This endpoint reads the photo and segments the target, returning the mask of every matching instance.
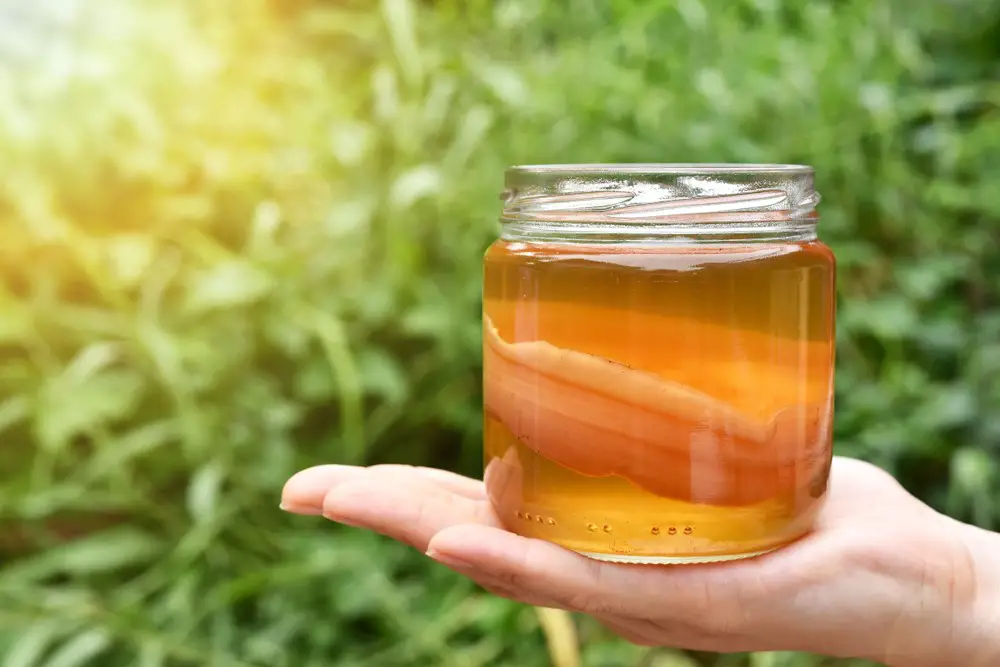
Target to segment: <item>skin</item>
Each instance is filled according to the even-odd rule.
[[[1000,536],[946,518],[915,499],[884,471],[857,460],[837,458],[834,462],[828,499],[811,534],[784,549],[756,558],[717,565],[635,566],[596,562],[544,541],[521,537],[504,530],[491,507],[480,482],[435,469],[390,465],[365,468],[329,465],[310,468],[292,476],[283,489],[282,508],[295,514],[321,515],[335,522],[372,530],[408,544],[495,594],[532,605],[564,609],[591,615],[625,639],[638,644],[721,652],[796,650],[841,657],[868,658],[895,667],[951,666],[984,667],[1000,664]]]

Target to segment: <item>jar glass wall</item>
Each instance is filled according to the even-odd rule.
[[[485,488],[505,527],[522,535],[545,539],[597,558],[633,562],[701,562],[750,556],[778,548],[807,532],[825,494],[830,465],[834,344],[834,258],[816,238],[816,195],[810,168],[778,165],[573,165],[512,168],[508,170],[502,236],[486,253],[484,295]]]

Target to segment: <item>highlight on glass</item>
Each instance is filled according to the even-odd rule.
[[[545,539],[601,560],[644,563],[710,562],[757,555],[788,544],[807,532],[825,495],[831,460],[834,362],[835,264],[831,251],[817,239],[817,202],[812,168],[794,165],[647,164],[518,166],[507,170],[500,236],[485,256],[483,326],[484,352],[485,482],[490,501],[506,527],[517,534]]]

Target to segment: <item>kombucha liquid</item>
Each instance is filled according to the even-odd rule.
[[[743,557],[778,548],[807,532],[825,494],[830,465],[834,343],[834,261],[831,252],[819,242],[692,245],[563,245],[497,241],[486,254],[484,281],[484,365],[486,485],[492,504],[507,528],[519,534],[544,539],[598,558],[635,562],[697,562]]]

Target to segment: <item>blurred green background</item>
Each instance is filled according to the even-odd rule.
[[[0,667],[250,667],[541,666],[553,664],[537,611],[489,596],[410,550],[370,535],[278,512],[279,487],[293,470],[319,462],[419,462],[477,475],[480,467],[480,276],[482,252],[495,235],[503,168],[514,163],[581,161],[783,161],[813,164],[823,196],[821,234],[840,258],[837,451],[875,461],[937,508],[995,530],[1000,521],[1000,4],[986,0],[634,0],[240,0],[0,0],[0,660]],[[577,619],[582,665],[602,667],[797,667],[852,664],[793,654],[718,656],[627,646],[585,619]]]

